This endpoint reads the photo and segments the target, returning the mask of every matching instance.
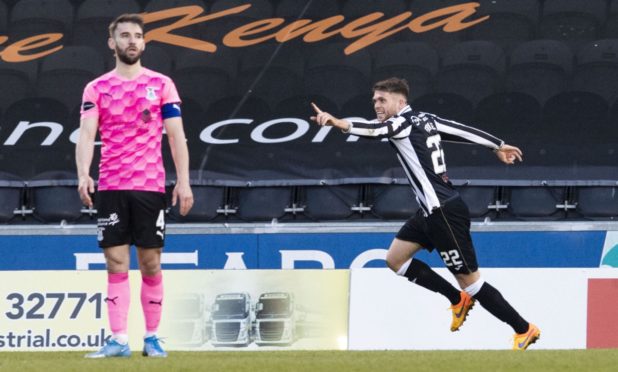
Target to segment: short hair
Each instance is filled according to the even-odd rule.
[[[373,91],[385,91],[391,93],[398,93],[403,95],[407,101],[409,94],[409,87],[408,83],[405,79],[394,77],[392,77],[387,79],[376,82],[373,87]]]
[[[109,28],[109,35],[112,39],[114,37],[114,33],[117,28],[118,24],[123,23],[132,23],[136,24],[140,27],[143,33],[144,27],[144,22],[143,17],[139,14],[134,13],[132,14],[123,14],[119,16],[110,23]]]

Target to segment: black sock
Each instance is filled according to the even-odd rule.
[[[508,324],[514,329],[516,333],[523,333],[527,332],[529,325],[518,313],[504,298],[499,291],[488,283],[485,282],[477,294],[473,296],[487,310],[498,319]]]
[[[414,258],[404,275],[408,280],[434,292],[437,292],[445,296],[454,306],[460,302],[460,291],[430,268],[427,264]]]

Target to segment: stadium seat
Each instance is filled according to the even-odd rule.
[[[349,218],[355,213],[351,208],[359,205],[361,198],[361,191],[362,187],[359,185],[340,185],[338,186],[306,186],[301,189],[301,195],[299,199],[305,207],[304,215],[313,220],[344,220]]]
[[[170,203],[170,216],[175,220],[183,222],[207,222],[213,220],[219,216],[218,211],[225,203],[226,191],[224,187],[218,186],[208,186],[192,183],[192,190],[194,198],[194,205],[193,207],[186,216],[181,216],[179,212],[179,202],[173,208]]]
[[[463,32],[444,32],[441,26],[439,28],[418,33],[410,31],[402,31],[401,33],[407,41],[422,41],[427,43],[437,50],[440,55],[462,41],[463,39]],[[469,1],[459,0],[455,2],[452,0],[415,0],[410,2],[409,10],[412,12],[412,17],[415,18],[436,10],[452,6],[457,3],[467,2]]]
[[[363,118],[367,120],[373,120],[376,116],[372,101],[372,96],[371,92],[367,92],[356,96],[344,103],[340,111],[341,113],[341,117],[359,117]]]
[[[147,45],[146,49],[143,54],[141,60],[142,65],[145,67],[160,73],[170,76],[172,71],[172,65],[173,65],[171,56],[166,52],[164,48],[154,45]],[[110,71],[114,66],[109,66]]]
[[[337,1],[327,0],[314,0],[309,3],[296,0],[280,0],[277,4],[275,11],[275,17],[282,17],[289,21],[300,18],[303,19],[308,19],[317,20],[340,14],[339,5]]]
[[[6,108],[18,100],[31,96],[34,90],[33,82],[36,78],[38,66],[37,61],[33,61],[16,63],[12,63],[6,62],[0,59],[0,81],[2,81],[3,87],[10,87],[10,89],[0,89],[0,107]]]
[[[509,211],[514,217],[522,219],[558,219],[566,217],[566,209],[557,206],[567,204],[567,194],[566,187],[530,186],[532,187],[509,187],[510,198]]]
[[[333,43],[316,50],[314,54],[308,59],[304,76],[304,82],[305,92],[309,94],[314,94],[327,96],[337,103],[338,107],[359,93],[370,91],[371,87],[370,83],[368,79],[371,72],[371,58],[369,54],[366,50],[361,50],[346,56],[343,51],[348,44],[337,43]]]
[[[508,52],[515,46],[523,42],[533,39],[539,16],[539,0],[520,0],[516,1],[504,0],[481,0],[474,18],[490,15],[489,19],[471,27],[463,31],[464,35],[467,40],[486,40],[494,42]]]
[[[464,124],[469,124],[473,122],[474,114],[473,104],[464,97],[456,94],[448,93],[431,93],[415,99],[412,103],[412,107],[417,110],[434,114],[446,119],[458,121]]]
[[[213,122],[233,118],[249,118],[257,121],[265,119],[271,119],[271,111],[267,103],[263,100],[254,96],[250,96],[245,100],[243,102],[243,97],[236,95],[229,95],[212,103],[206,111],[206,118],[208,118],[209,122]],[[233,128],[239,126],[227,126],[226,129],[235,132]],[[243,133],[247,130],[243,128]]]
[[[72,107],[81,102],[85,85],[100,75],[104,72],[104,63],[99,53],[91,47],[81,46],[66,46],[57,53],[45,57],[41,64],[41,68],[37,82],[36,93],[38,96],[55,98],[61,101],[68,107]]]
[[[387,1],[377,0],[346,0],[343,4],[342,14],[345,14],[346,18],[351,20],[359,18],[375,12],[384,13],[384,16],[390,18],[398,15],[407,11],[408,5],[406,0],[391,0]],[[402,31],[403,34],[406,31]]]
[[[302,90],[302,77],[304,66],[303,56],[297,49],[288,47],[284,44],[277,45],[257,46],[249,49],[241,55],[239,74],[234,85],[236,93],[242,96],[249,92],[265,100],[272,109],[277,103],[297,93]]]
[[[548,100],[543,110],[543,114],[545,126],[543,135],[548,139],[555,138],[555,133],[567,133],[570,135],[561,137],[561,143],[575,144],[579,147],[593,144],[600,140],[598,136],[608,133],[602,129],[609,127],[608,121],[609,107],[607,102],[601,97],[595,94],[589,92],[567,91],[556,95]]]
[[[64,35],[64,40],[68,40],[73,19],[73,8],[71,4],[68,0],[20,0],[12,8],[9,20],[9,32],[11,37],[17,40],[36,35],[48,33],[60,33]]]
[[[252,187],[248,188],[242,188],[238,189],[238,208],[237,217],[245,221],[269,221],[273,219],[281,219],[286,214],[285,209],[293,203],[293,189],[290,187]]]
[[[0,223],[4,223],[8,222],[14,218],[14,210],[20,208],[23,202],[23,193],[25,186],[25,182],[15,175],[0,171]]]
[[[410,86],[410,92],[409,99],[412,100],[430,92],[433,85],[433,77],[437,74],[439,63],[439,57],[437,53],[431,46],[426,43],[420,42],[395,42],[387,44],[375,57],[372,81],[376,81],[395,76],[405,78],[408,82]]]
[[[590,187],[577,187],[577,211],[586,218],[618,218],[618,188],[610,186],[594,186]]]
[[[483,186],[464,185],[456,187],[462,199],[468,207],[471,218],[475,218],[492,217],[496,215],[495,211],[490,210],[489,206],[495,204],[497,199],[497,188],[493,186]]]
[[[442,93],[452,93],[464,96],[475,105],[484,98],[498,91],[501,87],[501,76],[505,69],[505,57],[501,48],[495,44],[487,41],[466,41],[458,44],[445,52],[441,68],[436,76],[435,91]]]
[[[225,50],[218,50],[216,53],[210,54],[194,51],[187,51],[180,53],[176,53],[175,64],[175,69],[173,74],[173,78],[178,90],[181,95],[190,97],[200,103],[205,110],[212,102],[222,98],[230,93],[231,81],[237,76],[238,63],[236,54]]]
[[[273,113],[279,117],[288,117],[303,118],[307,119],[314,114],[313,110],[310,104],[314,102],[319,108],[336,116],[339,116],[339,109],[336,103],[324,96],[317,95],[295,94],[279,102],[275,107]]]
[[[102,55],[111,59],[113,55],[107,44],[109,36],[108,27],[112,20],[121,14],[126,13],[139,13],[141,9],[139,5],[133,0],[125,0],[121,1],[111,0],[86,0],[78,6],[74,25],[72,41],[71,45],[80,45],[93,47]]]
[[[532,138],[537,138],[537,132],[541,123],[541,106],[535,98],[527,94],[516,92],[505,92],[501,93],[497,93],[488,97],[479,103],[476,109],[476,118],[474,126],[478,128],[489,132],[509,143],[524,143],[528,141]]]
[[[610,5],[603,33],[603,37],[609,39],[613,39],[618,38],[618,1],[610,0]]]
[[[69,111],[65,104],[50,98],[37,97],[20,99],[9,107],[5,111],[0,139],[4,145],[0,159],[0,169],[18,175],[26,180],[41,172],[56,169],[74,169],[75,165],[74,158],[74,144],[69,141],[68,121]],[[15,144],[9,146],[7,142],[11,136],[19,136],[10,140]],[[16,130],[19,125],[25,131],[20,135]]]
[[[206,40],[214,40],[222,44],[223,38],[231,31],[237,28],[258,20],[272,18],[274,11],[272,2],[268,0],[253,0],[249,2],[242,0],[217,0],[212,3],[209,13],[214,13],[240,6],[250,4],[251,6],[243,11],[235,14],[226,16],[223,22],[217,23],[218,27],[214,27],[210,24],[204,28],[204,32],[201,37]]]
[[[31,207],[33,207],[33,215],[37,219],[47,223],[57,223],[62,221],[73,222],[77,220],[82,216],[82,211],[83,205],[77,192],[77,175],[73,173],[60,171],[50,171],[37,175],[28,182],[28,186],[31,194]]]
[[[150,0],[144,5],[144,13],[152,13],[174,8],[188,6],[198,6],[204,9],[204,13],[207,13],[208,5],[203,0]],[[199,23],[183,28],[178,33],[183,36],[201,39],[203,35],[204,30],[212,27],[210,22],[203,23]],[[184,48],[179,47],[165,43],[160,43],[155,41],[151,43],[165,50],[168,54],[173,55],[184,52]],[[164,24],[156,21],[155,25]],[[218,44],[220,40],[212,40]]]
[[[4,36],[7,32],[8,14],[8,10],[6,5],[1,1],[0,2],[0,34]]]
[[[566,42],[574,50],[583,42],[598,39],[606,14],[606,0],[589,0],[585,1],[575,0],[544,0],[542,15],[539,24],[538,38],[560,40]]]
[[[505,77],[505,89],[510,92],[520,92],[534,96],[542,105],[550,97],[566,89],[573,67],[573,54],[567,45],[561,42],[553,40],[536,40],[527,42],[516,47],[510,55],[510,64]]]
[[[413,216],[419,208],[420,208],[410,185],[406,184],[393,184],[391,185],[369,185],[370,200],[372,204],[372,212],[380,218],[390,220],[405,220]]]
[[[205,9],[207,8],[203,0],[148,0],[143,10],[148,13],[179,7],[186,6],[194,5],[199,6]]]
[[[599,95],[609,102],[614,102],[618,97],[618,39],[611,40],[599,40],[585,44],[577,51],[577,62],[573,79],[572,88],[576,90],[591,92]]]

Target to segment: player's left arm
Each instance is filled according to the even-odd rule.
[[[172,205],[175,206],[177,202],[180,202],[180,215],[187,215],[192,206],[194,201],[189,179],[189,155],[186,136],[183,127],[183,123],[180,115],[169,117],[163,120],[167,135],[173,160],[175,165],[177,181],[172,194]]]
[[[522,161],[523,157],[522,151],[517,147],[507,144],[502,140],[489,133],[476,128],[459,123],[451,120],[447,120],[434,115],[430,115],[434,122],[438,131],[440,132],[444,141],[451,142],[455,142],[473,144],[478,144],[492,149],[497,156],[499,160],[506,164],[514,164],[515,160]]]

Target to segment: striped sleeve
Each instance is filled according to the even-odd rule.
[[[468,126],[451,120],[444,119],[432,114],[425,114],[432,118],[436,126],[437,130],[441,133],[441,137],[443,141],[473,144],[478,144],[492,149],[496,149],[503,145],[504,141],[488,133],[473,127]]]
[[[396,116],[384,122],[380,122],[376,120],[368,121],[351,121],[351,128],[346,133],[352,134],[360,137],[380,139],[393,137],[396,138],[405,137],[409,135],[410,125],[408,121],[402,116]]]

